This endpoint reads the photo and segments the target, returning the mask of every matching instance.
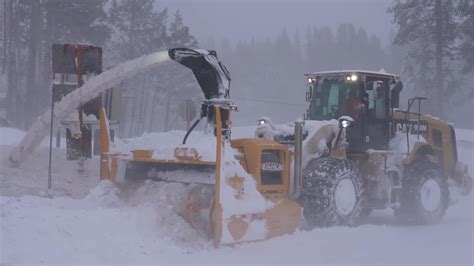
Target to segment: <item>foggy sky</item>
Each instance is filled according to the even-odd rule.
[[[168,7],[173,14],[176,9],[181,10],[186,25],[190,26],[192,34],[197,37],[199,41],[204,42],[211,37],[217,41],[226,38],[234,43],[239,40],[248,40],[253,37],[257,39],[275,36],[285,27],[292,34],[297,28],[302,38],[307,25],[314,26],[328,26],[335,27],[342,23],[352,23],[357,27],[361,26],[366,29],[369,34],[376,34],[382,41],[384,45],[389,43],[391,24],[391,16],[385,13],[392,1],[388,0],[280,0],[273,1],[267,0],[158,0],[158,5],[160,9]]]

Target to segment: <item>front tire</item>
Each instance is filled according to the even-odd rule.
[[[352,163],[346,159],[323,157],[309,162],[303,172],[302,189],[299,202],[303,209],[303,214],[308,225],[312,228],[316,226],[323,227],[338,225],[347,225],[351,226],[359,224],[361,210],[362,184],[361,178],[359,173]]]
[[[402,184],[402,195],[400,208],[397,212],[398,216],[405,222],[419,224],[432,224],[437,223],[442,219],[445,214],[449,204],[449,191],[447,181],[442,172],[436,164],[428,161],[416,161],[406,167]]]

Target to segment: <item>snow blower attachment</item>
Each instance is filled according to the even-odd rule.
[[[216,247],[222,244],[231,245],[239,243],[259,241],[276,236],[294,232],[301,220],[302,211],[300,206],[290,198],[290,161],[292,155],[284,145],[264,139],[239,139],[231,140],[231,112],[237,109],[229,98],[230,74],[218,59],[215,51],[197,50],[179,48],[168,50],[171,59],[191,69],[202,89],[205,99],[201,105],[201,115],[186,134],[181,145],[175,148],[173,159],[155,159],[152,150],[135,150],[127,155],[109,153],[107,117],[101,111],[101,138],[102,142],[101,177],[119,183],[125,180],[130,182],[148,179],[164,182],[183,183],[187,189],[187,197],[184,217],[192,227],[207,237],[212,238]],[[215,136],[215,141],[208,146],[215,145],[215,160],[202,160],[197,149],[186,145],[186,140],[199,121],[206,116],[209,128]]]

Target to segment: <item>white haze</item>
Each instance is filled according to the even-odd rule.
[[[253,38],[261,38],[274,37],[284,28],[290,31],[298,29],[302,31],[308,25],[330,26],[334,28],[343,23],[351,23],[364,28],[371,34],[377,34],[385,45],[390,42],[391,18],[385,14],[391,2],[387,0],[292,0],[209,0],[192,1],[188,0],[163,0],[158,3],[159,7],[167,7],[180,10],[197,38],[202,41],[210,38],[217,39],[227,39],[232,42]]]

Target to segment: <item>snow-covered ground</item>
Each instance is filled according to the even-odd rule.
[[[182,185],[147,182],[136,187],[119,190],[111,183],[98,181],[98,158],[86,161],[86,174],[78,175],[75,162],[65,161],[65,149],[54,149],[53,181],[51,193],[46,193],[48,152],[47,141],[19,168],[10,168],[6,158],[13,147],[25,133],[14,129],[0,128],[0,263],[68,264],[79,263],[137,264],[142,263],[164,264],[171,263],[205,264],[242,263],[286,264],[291,265],[298,263],[379,264],[473,264],[473,196],[462,197],[457,205],[451,206],[440,224],[425,226],[408,226],[398,224],[389,211],[376,211],[357,228],[337,227],[304,231],[258,243],[241,245],[234,248],[224,247],[216,249],[189,226],[180,215],[181,211],[178,207],[184,200]],[[474,165],[474,131],[457,130],[459,157],[473,167]],[[149,134],[128,143],[121,143],[122,147],[129,147],[143,143],[149,144],[160,135]],[[251,134],[253,127],[234,128],[234,135],[240,137]],[[165,139],[169,142],[169,135]]]

